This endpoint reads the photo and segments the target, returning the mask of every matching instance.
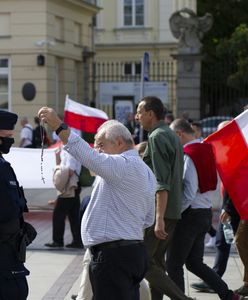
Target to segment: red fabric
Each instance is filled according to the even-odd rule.
[[[241,219],[246,220],[248,219],[248,148],[245,140],[243,136],[242,132],[235,119],[233,121],[225,126],[225,127],[206,138],[204,142],[212,145],[216,160],[216,165],[223,184],[232,200],[235,207],[240,215]]]
[[[103,123],[108,120],[100,118],[94,116],[90,116],[78,114],[68,111],[65,110],[64,115],[64,120],[66,124],[71,127],[89,133],[96,133],[99,126],[103,124]]]
[[[200,143],[194,143],[188,145],[184,147],[184,153],[188,155],[192,160],[194,163],[197,172],[200,192],[203,193],[211,190],[215,190],[217,186],[217,174],[214,155],[212,150],[212,146],[208,144]]]

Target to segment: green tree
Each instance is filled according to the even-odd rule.
[[[216,55],[216,48],[225,38],[229,38],[240,24],[248,24],[248,1],[246,0],[197,0],[197,12],[199,16],[204,15],[207,11],[213,15],[214,22],[212,28],[205,36],[203,42],[204,47],[203,48],[204,52],[210,56],[215,57]]]
[[[235,69],[232,74],[230,74],[227,80],[227,84],[231,87],[237,89],[241,89],[248,84],[248,27],[246,24],[242,24],[236,28],[234,32],[229,39],[222,39],[219,44],[216,48],[216,56],[220,58],[226,57],[230,60],[233,60]]]

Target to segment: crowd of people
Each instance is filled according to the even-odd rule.
[[[174,300],[187,300],[194,299],[185,295],[183,266],[203,280],[192,285],[194,289],[217,293],[221,300],[239,300],[248,295],[247,255],[247,220],[240,220],[231,199],[223,188],[223,209],[219,226],[215,234],[217,251],[214,268],[208,266],[203,262],[205,235],[211,232],[213,195],[217,192],[218,177],[213,150],[209,144],[202,143],[200,124],[192,121],[186,113],[179,119],[175,119],[171,112],[167,112],[161,100],[156,97],[145,97],[139,102],[135,116],[135,122],[148,134],[143,142],[144,136],[135,144],[135,132],[133,116],[129,116],[125,125],[115,120],[106,121],[98,129],[93,147],[69,128],[52,108],[44,107],[39,110],[36,120],[39,136],[44,136],[45,129],[40,122],[46,123],[50,130],[55,132],[63,144],[63,149],[58,155],[58,174],[65,172],[70,184],[60,189],[61,182],[55,180],[56,188],[59,192],[53,215],[53,241],[45,245],[49,247],[64,247],[63,240],[65,217],[69,216],[73,240],[67,247],[72,248],[86,247],[86,252],[83,261],[81,283],[79,293],[72,299],[83,300],[99,299],[117,300],[138,300],[142,294],[143,299],[162,300],[165,295]],[[225,243],[222,222],[230,218],[234,229],[237,234],[237,248],[244,266],[244,284],[234,292],[221,277],[225,271],[231,246]],[[80,237],[78,216],[80,203],[79,195],[80,191],[75,175],[79,173],[82,164],[97,176],[81,220],[81,242]],[[26,276],[28,272],[19,260],[17,252],[10,253],[5,270],[22,272],[21,284],[17,285],[14,277],[8,283],[8,287],[13,286],[12,294],[22,288],[21,296],[17,299],[23,300],[27,298],[27,285]],[[7,217],[0,216],[0,243],[2,243],[2,231],[7,234],[4,230],[10,220],[20,220],[25,207],[22,197],[17,193],[2,206],[8,213],[13,205],[19,203],[15,215]],[[10,125],[0,114],[0,153],[6,153],[6,146],[13,133],[13,129],[17,119],[16,115],[12,116],[13,121]],[[29,147],[33,144],[31,136],[33,129],[23,117],[20,147]],[[5,288],[0,283],[0,295],[4,294],[3,299],[12,299]],[[0,155],[0,174],[8,164]],[[14,179],[9,180],[19,186],[13,170],[8,169]],[[0,270],[0,281],[3,277],[4,270]],[[5,256],[8,249],[0,248]],[[146,280],[149,284],[150,294],[147,290]],[[22,227],[18,224],[17,231]],[[6,180],[0,177],[1,182]]]

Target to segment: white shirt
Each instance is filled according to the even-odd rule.
[[[30,124],[26,124],[21,130],[20,134],[20,138],[21,140],[24,139],[24,143],[23,143],[22,147],[25,147],[32,144],[33,133],[33,129],[31,125]]]
[[[130,150],[118,155],[111,155],[100,153],[92,148],[83,140],[71,132],[67,144],[63,147],[86,167],[95,173],[99,176],[91,195],[91,199],[84,214],[81,225],[81,233],[84,246],[90,246],[105,242],[123,239],[130,240],[143,240],[143,230],[154,223],[155,213],[155,201],[156,179],[149,167],[139,157],[137,150]]]
[[[199,188],[198,178],[197,171],[194,164],[192,160],[189,156],[185,154],[184,157],[183,183],[182,206],[182,212],[190,206],[192,207],[190,208],[211,208],[212,206],[213,198],[215,197],[216,191],[208,191],[204,193],[200,193]],[[194,140],[194,141],[188,143],[183,146],[185,146],[196,142],[200,142],[198,140]]]
[[[63,148],[60,153],[60,157],[61,161],[60,165],[65,168],[69,168],[74,171],[75,171],[76,174],[79,175],[81,170],[81,166],[80,162],[79,162],[66,151]]]

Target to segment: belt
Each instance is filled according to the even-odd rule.
[[[95,252],[110,248],[116,248],[121,247],[138,244],[143,244],[143,240],[115,240],[117,241],[113,241],[101,243],[90,247],[89,248],[91,252]]]

